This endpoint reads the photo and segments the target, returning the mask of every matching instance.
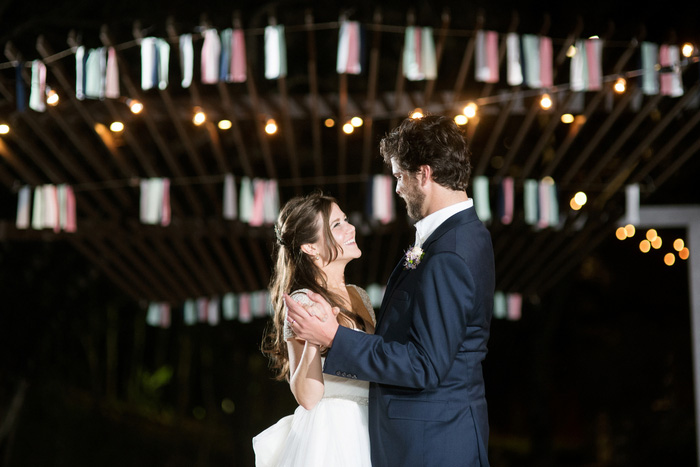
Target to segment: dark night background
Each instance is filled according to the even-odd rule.
[[[236,322],[186,327],[176,318],[169,330],[146,326],[145,303],[134,302],[67,242],[47,241],[0,242],[0,466],[100,465],[215,466],[253,466],[252,436],[294,410],[296,405],[286,383],[275,382],[258,347],[266,322],[259,318],[248,324]],[[521,321],[494,320],[485,368],[491,425],[490,455],[493,466],[584,466],[697,465],[690,324],[688,263],[664,266],[659,252],[640,254],[637,240],[617,241],[615,232],[543,296],[525,296]],[[237,7],[251,16],[262,15],[263,7],[216,3],[158,7],[150,2],[125,1],[112,5],[90,2],[0,2],[0,40],[32,43],[39,33],[63,42],[70,28],[98,31],[101,24],[129,29],[134,18],[160,25],[168,13],[182,19],[226,15]],[[549,2],[482,2],[416,3],[419,11],[438,16],[444,5],[449,5],[454,18],[472,18],[477,7],[483,7],[491,29],[506,30],[511,8],[518,9],[523,23],[538,24],[547,10],[552,16],[552,36],[559,37],[574,15],[581,14],[591,32],[606,28],[612,19],[621,36],[645,23],[649,40],[664,40],[672,29],[680,36],[698,35],[698,7],[684,12],[667,3],[629,9],[618,2],[587,2],[577,5]],[[679,200],[676,193],[660,193],[650,201],[662,204],[700,204],[700,190],[690,187]],[[311,6],[333,17],[343,5],[276,1],[277,9]],[[1,218],[13,222],[16,206],[2,206]],[[659,230],[666,241],[685,235],[683,230]],[[386,8],[400,9],[411,2],[390,2]],[[372,11],[373,2],[357,8]]]

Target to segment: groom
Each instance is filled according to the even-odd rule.
[[[458,126],[445,116],[425,116],[419,119],[407,119],[380,142],[381,153],[397,180],[396,192],[406,203],[408,214],[416,221],[416,244],[395,268],[387,284],[374,335],[357,332],[341,326],[333,318],[322,321],[310,315],[303,307],[287,297],[288,319],[298,337],[330,348],[324,366],[324,373],[370,381],[369,406],[369,424],[372,466],[489,466],[487,451],[489,433],[482,364],[487,352],[495,279],[493,251],[490,234],[477,217],[472,201],[466,193],[470,171],[469,150]],[[319,296],[310,295],[329,316],[331,309]]]

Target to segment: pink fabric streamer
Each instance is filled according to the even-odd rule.
[[[486,31],[486,55],[489,72],[489,76],[486,82],[493,83],[497,83],[499,80],[499,71],[498,48],[498,33],[495,31]]]
[[[503,224],[507,225],[511,223],[513,218],[514,198],[514,181],[512,177],[505,177],[502,182],[503,195],[504,203],[504,209],[501,221]]]
[[[170,180],[167,178],[163,178],[163,194],[162,199],[161,222],[161,226],[167,226],[170,224],[171,218],[170,189]]]
[[[232,82],[237,83],[245,82],[247,77],[247,59],[245,45],[245,37],[242,29],[238,28],[232,31],[231,58],[231,68],[230,73]]]
[[[600,90],[602,87],[602,76],[600,66],[600,59],[599,54],[600,50],[599,46],[598,39],[590,39],[585,41],[588,72],[588,90]]]
[[[540,51],[540,74],[541,86],[544,88],[548,88],[553,86],[553,54],[552,39],[549,37],[541,36],[539,41]]]

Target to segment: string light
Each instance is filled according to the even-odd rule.
[[[627,237],[626,231],[624,227],[618,227],[616,230],[616,238],[622,241],[623,239],[624,241]]]
[[[651,246],[655,249],[660,249],[662,245],[662,240],[660,236],[658,236],[651,240]]]
[[[274,134],[278,131],[278,127],[275,120],[271,118],[269,118],[266,122],[265,128],[265,132],[270,135]]]
[[[142,112],[144,108],[144,106],[141,102],[136,99],[133,99],[129,98],[127,99],[126,100],[126,104],[129,108],[132,113],[134,114],[138,114]]]
[[[424,115],[422,109],[418,108],[411,113],[411,114],[410,118],[414,119],[418,119],[423,117]]]
[[[574,122],[574,117],[573,115],[569,113],[564,113],[566,114],[562,114],[561,119],[562,123],[569,124]]]
[[[455,124],[462,126],[467,124],[469,120],[466,116],[462,114],[459,114],[454,117]]]
[[[683,44],[682,49],[682,55],[687,58],[690,58],[693,54],[695,50],[695,48],[693,44],[687,42]]]
[[[680,250],[678,254],[681,259],[686,260],[689,258],[689,249],[686,247],[684,247],[684,248]]]
[[[553,104],[552,100],[549,94],[545,93],[546,94],[543,94],[541,99],[540,101],[540,105],[542,109],[547,110],[551,108]]]
[[[335,126],[335,120],[331,118],[327,118],[324,122],[324,124],[327,128],[331,128]]]
[[[641,241],[639,247],[641,252],[646,253],[647,253],[650,251],[651,247],[651,243],[646,239],[645,239]]]
[[[623,94],[626,90],[626,84],[627,84],[625,79],[621,77],[619,77],[616,81],[613,87],[614,91],[619,94]]]
[[[206,120],[206,115],[200,107],[195,107],[194,112],[193,118],[192,120],[195,125],[199,126],[203,124]]]
[[[628,224],[625,226],[626,236],[630,238],[634,236],[636,232],[636,229],[634,225],[632,224]]]
[[[112,132],[117,133],[122,132],[124,129],[124,124],[119,121],[115,121],[111,123],[109,128]]]
[[[684,242],[682,239],[679,238],[674,241],[673,246],[674,250],[678,251],[679,253],[685,247]]]
[[[652,241],[658,236],[657,233],[658,232],[654,229],[649,229],[646,234],[646,239],[651,242]]]
[[[463,110],[463,114],[469,119],[475,118],[478,108],[477,104],[473,102],[469,102],[464,108]]]
[[[668,266],[672,266],[675,262],[675,255],[672,253],[667,253],[664,257],[664,263]]]
[[[569,58],[573,58],[576,55],[577,51],[576,47],[572,43],[567,50],[566,56]]]
[[[225,119],[218,121],[218,128],[222,130],[227,130],[231,128],[232,126],[232,122],[229,120]]]
[[[46,94],[46,103],[49,105],[54,106],[58,105],[59,101],[59,97],[58,93],[54,90],[50,88],[47,87]]]
[[[362,118],[358,117],[353,117],[350,121],[351,125],[356,128],[359,127],[361,127],[363,124],[364,123]]]
[[[5,124],[0,124],[0,134],[8,134],[10,130],[10,129],[9,125]]]
[[[343,125],[343,129],[344,133],[348,134],[352,134],[354,131],[354,126],[350,123],[349,122]]]
[[[587,197],[585,193],[583,192],[577,192],[571,200],[570,203],[571,208],[575,210],[579,210],[585,205],[587,201]]]

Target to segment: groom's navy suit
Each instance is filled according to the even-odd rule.
[[[390,277],[380,310],[375,335],[364,334],[340,327],[325,361],[324,373],[371,381],[369,397],[369,426],[373,467],[406,466],[487,466],[488,422],[482,366],[487,351],[495,281],[493,251],[490,234],[478,218],[473,207],[454,215],[441,224],[423,244],[424,256],[415,269],[404,269],[403,258]]]

